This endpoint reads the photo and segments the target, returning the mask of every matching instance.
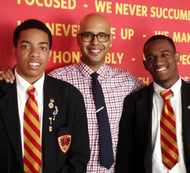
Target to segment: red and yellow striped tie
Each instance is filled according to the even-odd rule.
[[[160,93],[160,95],[163,97],[164,101],[160,123],[161,138],[161,142],[162,160],[163,164],[170,170],[177,164],[179,160],[179,156],[177,144],[176,129],[176,125],[174,112],[172,107],[170,99],[173,94],[171,90],[165,90]]]
[[[40,131],[40,127],[39,114],[37,102],[34,95],[35,88],[32,86],[30,86],[27,90],[29,96],[27,101],[26,102],[24,114],[24,172],[27,173],[40,173],[41,171],[41,146]]]

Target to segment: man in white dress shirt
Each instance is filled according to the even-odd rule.
[[[86,112],[83,97],[79,90],[69,83],[53,78],[45,74],[44,70],[51,56],[52,35],[46,25],[40,21],[33,19],[29,19],[20,24],[14,31],[14,54],[17,61],[17,65],[14,71],[16,79],[12,84],[0,81],[0,162],[0,172],[13,173],[19,172],[46,173],[85,173],[90,154],[88,133]],[[30,104],[27,100],[29,96],[27,88],[36,88],[30,100],[34,100],[34,104]],[[27,108],[31,109],[25,109],[25,102]]]
[[[119,140],[118,145],[116,165],[116,173],[121,173],[125,172],[130,173],[190,173],[190,105],[190,85],[182,80],[178,73],[177,64],[180,59],[180,54],[176,50],[173,40],[171,38],[161,35],[156,35],[147,40],[144,46],[144,50],[145,59],[143,62],[146,69],[152,76],[155,81],[148,86],[125,98],[122,116],[120,123]],[[170,90],[174,93],[170,100],[173,108],[175,120],[175,130],[177,141],[177,149],[175,151],[177,156],[176,163],[174,162],[175,158],[174,155],[169,156],[170,147],[163,147],[163,131],[160,125],[164,122],[161,119],[162,110],[164,102],[160,92],[164,90]],[[171,164],[171,167],[168,166],[165,161],[166,156],[171,159],[167,163]],[[170,139],[166,139],[169,143]],[[162,131],[162,136],[160,131],[160,130]]]

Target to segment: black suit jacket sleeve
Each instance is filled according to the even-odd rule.
[[[117,150],[116,165],[116,173],[122,173],[126,172],[129,173],[133,173],[134,171],[134,167],[135,155],[133,154],[135,149],[134,144],[135,144],[134,139],[134,135],[133,137],[134,132],[133,128],[135,123],[135,118],[134,120],[133,113],[134,109],[132,107],[131,109],[129,104],[130,104],[132,100],[130,101],[129,102],[129,97],[126,97],[124,101],[122,116],[120,121],[119,132],[119,138]]]
[[[124,101],[122,116],[120,121],[119,132],[119,138],[117,150],[116,163],[116,173],[121,173],[125,172],[130,173],[140,173],[151,172],[151,125],[152,99],[153,89],[152,84],[147,87],[127,96]]]

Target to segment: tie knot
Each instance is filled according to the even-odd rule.
[[[164,90],[160,92],[160,94],[163,98],[165,100],[170,100],[170,99],[173,94],[172,90]]]
[[[99,75],[99,74],[95,72],[91,74],[91,77],[95,79],[97,79]]]
[[[34,95],[35,88],[33,86],[29,86],[27,90],[28,95]]]

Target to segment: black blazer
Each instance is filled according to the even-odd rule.
[[[88,134],[86,113],[83,98],[81,94],[75,87],[68,83],[50,77],[45,74],[44,89],[44,105],[43,116],[42,139],[42,155],[43,173],[86,173],[86,166],[90,156],[89,141]],[[0,80],[0,151],[0,173],[18,173],[23,172],[23,160],[21,144],[20,126],[18,112],[17,96],[16,83],[10,84]],[[68,134],[71,135],[71,144],[69,149],[65,154],[60,148],[58,142],[58,137]],[[53,121],[52,132],[49,132],[49,123],[50,125],[49,117],[53,117],[53,112],[55,108],[51,109],[48,105],[50,102],[50,98],[54,99],[54,105],[57,106],[58,110],[55,121]]]
[[[124,101],[124,107],[120,124],[119,138],[117,154],[116,165],[116,173],[152,173],[152,148],[151,144],[152,128],[152,106],[153,92],[154,92],[153,88],[153,84],[150,85],[126,97]],[[187,173],[190,173],[190,109],[187,108],[190,104],[190,84],[186,83],[187,82],[182,81],[182,120],[183,140],[184,148],[185,162]]]

